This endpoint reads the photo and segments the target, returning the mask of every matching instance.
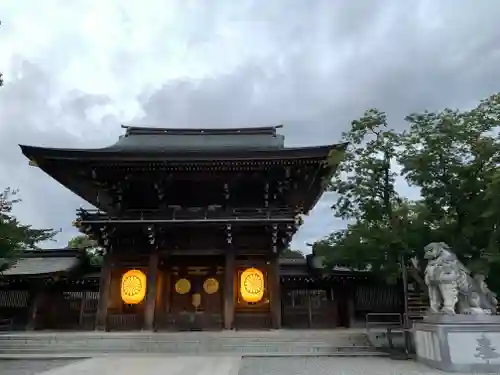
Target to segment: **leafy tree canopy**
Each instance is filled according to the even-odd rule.
[[[102,260],[104,252],[104,249],[98,246],[97,242],[86,235],[79,235],[74,237],[68,241],[67,248],[75,249],[79,249],[82,251],[82,255],[83,263],[87,265],[94,266],[102,264]]]
[[[37,244],[44,241],[53,239],[59,232],[52,229],[35,229],[30,225],[23,225],[13,216],[12,211],[15,204],[21,202],[17,195],[18,191],[8,188],[0,193],[0,259],[8,259],[15,256],[18,251],[25,249],[38,249]]]
[[[304,254],[299,250],[293,250],[288,247],[280,253],[280,257],[286,259],[304,259]]]
[[[67,246],[67,248],[80,249],[85,249],[90,248],[97,247],[97,243],[86,235],[77,235],[69,240]]]
[[[442,110],[434,113],[428,112],[413,114],[406,117],[407,129],[399,132],[389,127],[386,114],[376,109],[369,110],[358,120],[353,121],[351,129],[342,135],[342,141],[350,143],[344,159],[332,180],[330,188],[338,197],[332,208],[335,216],[349,221],[348,229],[336,231],[314,244],[314,251],[326,256],[328,263],[342,264],[357,268],[370,267],[391,279],[398,274],[400,255],[421,257],[424,245],[432,241],[448,242],[457,254],[473,271],[484,272],[499,260],[500,214],[500,173],[498,169],[500,153],[500,139],[498,132],[500,117],[500,95],[496,94],[484,100],[475,108],[465,111]],[[396,176],[419,189],[421,199],[411,201],[402,196],[397,188]]]

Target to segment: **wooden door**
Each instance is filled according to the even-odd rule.
[[[302,329],[307,328],[317,329],[332,328],[337,327],[337,315],[335,309],[336,304],[328,290],[324,289],[310,289],[304,288],[302,289],[293,289],[283,290],[282,298],[283,314],[283,325],[287,328],[298,328]]]
[[[173,323],[177,329],[186,330],[197,330],[218,329],[222,328],[223,283],[219,275],[201,274],[187,272],[185,275],[178,274],[171,277],[171,299],[170,310],[174,321]]]

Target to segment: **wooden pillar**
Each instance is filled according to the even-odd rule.
[[[164,288],[165,277],[164,273],[159,271],[158,269],[158,273],[156,281],[156,292],[155,313],[155,320],[157,316],[157,312],[159,312],[163,315],[165,311],[165,293],[166,295]]]
[[[348,315],[349,319],[348,324],[348,328],[350,328],[354,327],[356,323],[355,312],[355,288],[351,287],[350,287],[348,291],[348,301],[347,299],[348,307]]]
[[[339,314],[340,309],[339,307],[338,294],[335,290],[335,286],[331,286],[329,290],[329,300],[331,312],[330,314],[333,320],[333,323],[332,323],[334,327],[338,327],[341,318]]]
[[[164,300],[163,313],[168,314],[171,312],[172,289],[172,275],[170,270],[169,270],[165,273],[163,282]]]
[[[28,317],[27,321],[26,330],[35,330],[37,326],[37,321],[38,311],[44,299],[45,290],[42,288],[34,288],[34,294],[31,299],[29,308],[28,313]]]
[[[224,273],[224,329],[234,329],[235,297],[234,285],[235,267],[235,255],[233,251],[229,250],[226,254],[225,266]]]
[[[87,298],[87,291],[85,290],[86,291],[82,291],[82,296],[80,305],[79,320],[79,327],[80,329],[84,329],[84,318],[85,306]]]
[[[308,328],[312,328],[312,312],[311,295],[310,290],[307,291],[308,316]]]
[[[108,252],[104,257],[103,262],[101,269],[98,306],[97,310],[96,317],[95,329],[101,331],[106,331],[107,316],[109,300],[111,277],[112,264],[111,263],[111,256]]]
[[[281,303],[280,278],[279,269],[279,260],[278,256],[273,256],[268,265],[268,276],[270,305],[271,311],[272,327],[275,329],[280,329],[281,327],[282,314]]]
[[[154,330],[155,326],[154,322],[155,318],[155,311],[157,292],[157,280],[158,272],[159,256],[158,252],[154,252],[150,254],[147,275],[147,286],[145,306],[144,324],[144,328],[148,330]]]

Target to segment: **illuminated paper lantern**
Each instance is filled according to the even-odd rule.
[[[258,302],[263,299],[264,293],[264,277],[263,273],[259,270],[255,268],[248,268],[241,273],[240,280],[240,293],[243,300],[250,303],[254,303]]]
[[[121,284],[121,298],[125,304],[137,304],[141,303],[144,299],[146,295],[146,286],[147,282],[146,275],[142,271],[138,270],[131,270],[123,274]]]

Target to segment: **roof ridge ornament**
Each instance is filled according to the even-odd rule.
[[[174,128],[152,127],[146,127],[123,125],[122,123],[121,128],[126,130],[125,137],[133,135],[157,135],[161,134],[178,135],[224,135],[247,134],[268,134],[277,135],[277,129],[283,128],[282,124],[278,125],[261,127],[242,127],[212,128]]]

